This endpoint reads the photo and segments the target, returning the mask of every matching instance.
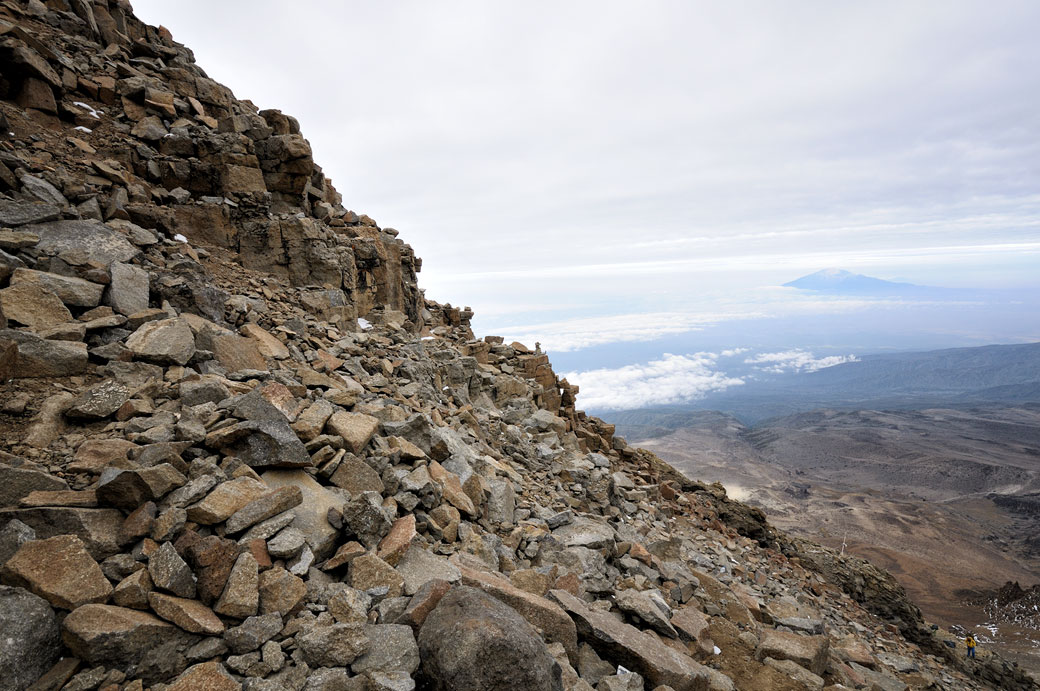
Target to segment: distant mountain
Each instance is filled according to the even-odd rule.
[[[913,284],[888,281],[839,269],[825,269],[783,284],[784,287],[791,287],[803,290],[841,294],[868,295],[880,295],[905,294],[934,289]]]

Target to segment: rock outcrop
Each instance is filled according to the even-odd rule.
[[[0,648],[5,688],[142,690],[247,689],[251,691],[461,689],[639,690],[853,688],[1035,688],[1014,666],[985,652],[970,664],[952,655],[885,573],[773,531],[761,512],[729,499],[721,487],[697,483],[614,435],[614,428],[576,409],[577,388],[557,378],[545,354],[471,333],[471,311],[426,300],[415,281],[422,263],[394,231],[346,208],[291,116],[257,108],[210,79],[168,31],[140,23],[125,0],[17,0],[0,4],[0,435]]]

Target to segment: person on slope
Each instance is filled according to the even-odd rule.
[[[970,633],[966,636],[965,642],[967,650],[967,657],[975,659],[975,654],[977,643],[974,634]]]

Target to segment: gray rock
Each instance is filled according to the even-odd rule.
[[[67,199],[64,197],[60,191],[44,179],[25,174],[21,176],[20,180],[23,186],[24,191],[28,193],[37,199],[45,203],[54,205],[63,209],[69,206]]]
[[[129,510],[133,510],[148,501],[157,501],[173,490],[186,484],[187,479],[169,463],[163,463],[149,468],[126,470],[115,468],[107,468],[101,475],[96,491],[99,504]]]
[[[60,535],[76,535],[86,544],[88,551],[95,560],[102,560],[120,551],[118,537],[125,518],[122,512],[116,509],[99,509],[60,507],[40,507],[34,508],[0,510],[0,526],[6,526],[11,520],[19,520],[33,529],[40,540]]]
[[[612,547],[615,541],[615,532],[606,522],[583,518],[576,518],[570,523],[553,530],[553,537],[562,544],[568,547],[576,546],[597,549]]]
[[[113,414],[129,399],[130,393],[126,387],[117,381],[108,380],[95,385],[76,398],[65,413],[67,417],[91,420],[97,420],[107,418]]]
[[[664,600],[658,601],[647,593],[629,589],[616,592],[615,601],[618,607],[623,611],[638,618],[660,633],[670,638],[679,638],[678,633],[670,622],[671,614]]]
[[[179,319],[167,319],[148,322],[139,327],[126,341],[126,346],[134,353],[135,357],[159,364],[172,364],[185,365],[195,353],[195,338],[186,321]]]
[[[301,504],[303,500],[303,494],[301,489],[293,485],[279,487],[248,503],[227,519],[225,527],[228,534],[237,533],[259,522],[280,514]]]
[[[275,537],[269,540],[267,544],[268,550],[271,556],[280,559],[290,559],[300,554],[306,544],[305,537],[302,532],[297,529],[292,527],[288,527],[279,532]]]
[[[6,329],[0,331],[0,339],[12,340],[17,344],[18,354],[17,370],[14,376],[22,378],[74,376],[85,372],[89,363],[86,343],[46,340],[27,332]]]
[[[129,264],[118,262],[111,265],[111,282],[104,298],[104,304],[111,306],[115,312],[127,316],[149,309],[149,273],[142,268]]]
[[[314,627],[296,637],[298,647],[309,665],[317,667],[348,666],[368,650],[368,639],[364,632],[365,627],[358,624],[334,624],[329,626],[320,626]]]
[[[506,605],[474,588],[458,586],[444,596],[426,618],[419,633],[418,642],[422,662],[421,677],[432,691],[509,691],[516,689],[535,691],[563,691],[562,670],[534,629],[518,614]]]
[[[411,596],[418,592],[423,585],[432,580],[442,580],[451,583],[458,583],[461,579],[461,573],[458,567],[451,563],[447,558],[436,555],[419,545],[412,544],[395,567],[404,580],[404,591],[406,595]]]
[[[642,675],[653,686],[666,685],[685,691],[707,691],[710,679],[707,669],[690,658],[665,645],[658,639],[616,619],[608,613],[589,608],[583,601],[564,591],[552,590],[548,595],[569,613],[575,622],[580,638],[587,643],[602,657],[625,667]]]
[[[18,501],[33,491],[53,491],[70,489],[66,482],[48,473],[24,467],[14,467],[7,465],[0,465],[0,508],[9,507],[13,508],[18,506]]]
[[[0,200],[0,226],[13,227],[36,223],[41,223],[60,219],[61,209],[58,205],[39,201]]]
[[[258,649],[280,632],[283,627],[282,617],[278,612],[268,614],[248,617],[241,625],[228,629],[224,635],[224,639],[230,649],[236,654],[244,654]]]
[[[291,468],[305,467],[311,465],[311,458],[304,446],[283,416],[281,420],[250,420],[238,423],[226,431],[221,446],[229,455],[234,455],[251,467],[260,468],[272,467]]]
[[[370,549],[377,546],[382,537],[388,533],[392,524],[381,505],[382,496],[375,492],[364,492],[350,500],[343,508],[342,512],[344,525],[363,544]]]
[[[17,552],[20,547],[26,543],[36,539],[36,534],[34,530],[24,523],[18,520],[11,520],[4,528],[0,529],[0,568]]]
[[[194,406],[209,402],[218,403],[228,398],[230,394],[226,386],[218,380],[205,378],[180,382],[179,387],[179,393],[182,405],[187,406]]]
[[[87,259],[109,267],[114,262],[128,262],[139,254],[139,250],[135,247],[121,234],[94,220],[66,220],[28,226],[24,228],[40,236],[36,249],[45,254],[57,255],[70,250],[78,250],[84,252]]]
[[[155,586],[173,593],[181,597],[190,599],[196,596],[196,585],[194,575],[187,564],[176,551],[171,542],[166,542],[155,552],[150,557],[148,563],[148,571]]]
[[[417,670],[420,663],[419,650],[412,630],[409,626],[394,624],[365,625],[364,632],[369,641],[367,651],[352,663],[351,668],[355,674],[378,672],[403,672],[409,676]]]
[[[4,688],[20,691],[33,683],[59,659],[61,654],[60,631],[55,613],[45,600],[21,588],[0,586],[0,650],[0,669],[4,670]]]

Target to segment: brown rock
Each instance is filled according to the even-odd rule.
[[[367,551],[364,546],[355,541],[351,541],[340,546],[334,556],[321,565],[321,570],[330,571],[336,569],[348,564],[354,559],[365,554]]]
[[[14,341],[6,339],[0,338],[0,384],[15,376],[18,356],[18,346]],[[3,317],[3,313],[0,311],[0,329],[6,328],[6,321]]]
[[[366,491],[373,491],[381,494],[385,491],[385,487],[379,474],[370,466],[362,460],[351,454],[346,454],[330,479],[331,483],[346,490],[352,494],[359,494]]]
[[[152,591],[148,596],[149,603],[153,611],[162,618],[191,633],[210,635],[218,635],[223,633],[225,627],[218,617],[208,608],[196,600],[181,598]]]
[[[429,471],[431,478],[441,486],[443,495],[452,505],[460,511],[475,518],[478,514],[471,500],[464,491],[458,476],[447,470],[440,463],[431,460],[429,464]]]
[[[260,594],[259,589],[260,585],[257,559],[249,552],[244,552],[238,556],[224,590],[214,608],[217,613],[237,618],[244,618],[255,615],[258,611]]]
[[[573,665],[577,663],[578,643],[575,625],[570,616],[557,604],[545,598],[527,592],[516,587],[508,581],[493,574],[475,570],[457,563],[462,576],[463,584],[483,591],[513,608],[530,623],[541,631],[549,642],[557,642],[562,643]]]
[[[241,508],[228,518],[225,525],[227,533],[232,534],[237,533],[259,522],[300,505],[303,500],[302,490],[296,485],[287,485],[273,490],[255,499]]]
[[[400,574],[391,566],[375,555],[365,555],[351,560],[348,575],[348,582],[354,589],[363,590],[385,586],[389,588],[388,597],[399,597],[403,594],[404,580]]]
[[[141,610],[149,609],[149,594],[154,589],[147,569],[141,569],[123,579],[115,588],[112,594],[114,604],[123,607]]]
[[[96,307],[100,301],[105,286],[78,278],[28,269],[19,268],[15,270],[11,278],[11,285],[28,284],[35,285],[55,295],[66,305],[81,307]]]
[[[124,664],[137,661],[148,651],[166,642],[177,632],[177,628],[149,613],[109,605],[89,604],[76,609],[67,616],[63,623],[63,640],[75,656],[92,664]]]
[[[428,614],[436,607],[440,600],[452,587],[450,583],[443,580],[436,579],[425,582],[412,597],[406,609],[398,618],[396,623],[410,626],[416,633],[421,628]]]
[[[201,501],[187,508],[188,519],[194,522],[205,525],[211,525],[225,521],[237,511],[252,501],[264,495],[269,490],[265,484],[249,477],[242,477],[224,482],[217,486]]]
[[[216,661],[209,661],[192,666],[184,672],[171,684],[165,687],[167,691],[241,691],[242,685],[234,680],[226,671],[221,663]]]
[[[284,615],[294,611],[300,604],[306,594],[306,586],[303,580],[291,574],[283,568],[275,567],[259,575],[260,614],[267,614],[273,612],[278,612]]]
[[[239,331],[242,335],[254,340],[259,351],[263,356],[280,360],[288,359],[290,355],[288,348],[274,336],[256,324],[248,323],[240,327]]]
[[[826,669],[829,649],[829,640],[827,636],[812,636],[777,630],[767,629],[761,632],[759,645],[756,651],[756,659],[761,660],[770,657],[779,660],[790,660],[818,675],[822,675]]]
[[[392,566],[396,566],[402,557],[407,551],[413,540],[417,537],[415,519],[414,514],[408,514],[395,520],[388,534],[380,541],[377,551],[377,556]]]
[[[329,433],[341,436],[346,443],[349,450],[356,454],[360,453],[368,444],[381,424],[377,418],[359,413],[350,413],[341,411],[332,415],[325,426]]]
[[[129,458],[129,452],[139,447],[134,443],[123,439],[91,439],[84,442],[78,447],[73,461],[68,466],[69,472],[82,472],[98,474],[107,467],[124,468],[132,468],[136,466]]]
[[[0,305],[7,319],[35,329],[50,327],[72,321],[72,315],[59,298],[39,284],[31,283],[22,283],[0,290]]]
[[[47,539],[32,541],[25,544],[4,564],[3,579],[6,583],[23,587],[49,601],[53,606],[71,610],[90,603],[104,603],[112,592],[111,585],[80,539],[72,535],[61,535]]]
[[[600,656],[638,673],[650,682],[651,687],[666,685],[680,691],[707,691],[709,684],[709,674],[707,669],[689,657],[667,646],[652,634],[645,633],[628,624],[622,622],[605,612],[591,609],[583,601],[564,591],[552,590],[549,595],[572,617],[582,640],[589,643]]]
[[[180,539],[176,546],[184,554],[187,561],[191,564],[196,575],[197,596],[205,605],[212,606],[223,593],[239,554],[239,549],[234,541],[214,536],[208,536],[203,538],[198,538],[183,548]],[[196,533],[185,533],[185,537]]]
[[[214,337],[212,341],[214,355],[220,364],[230,372],[245,370],[267,370],[267,364],[257,347],[255,341],[233,334],[227,334]]]

